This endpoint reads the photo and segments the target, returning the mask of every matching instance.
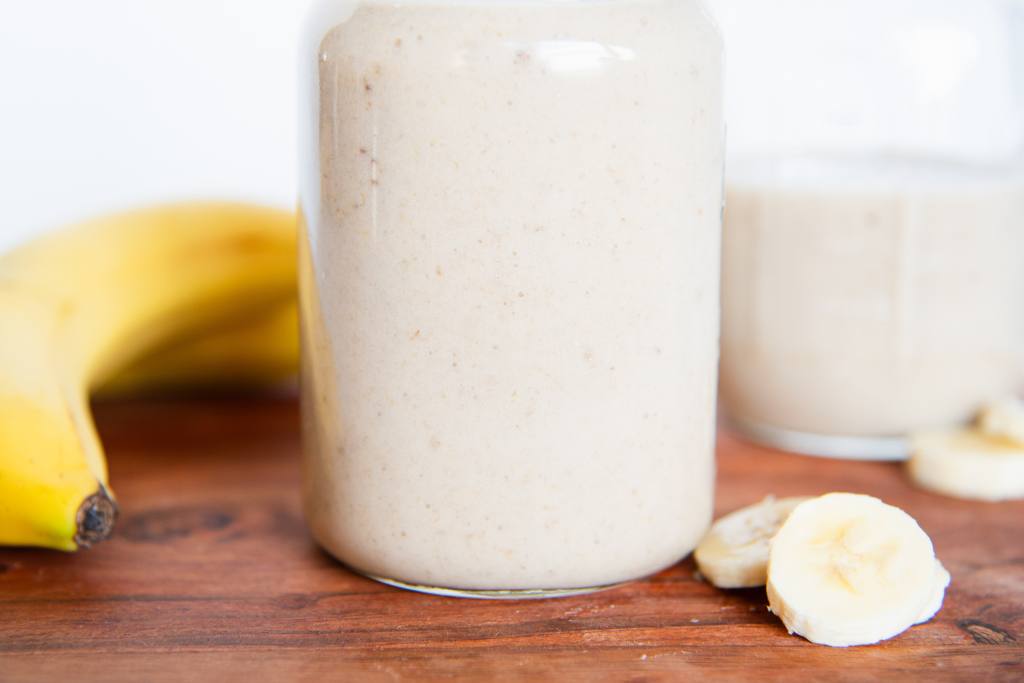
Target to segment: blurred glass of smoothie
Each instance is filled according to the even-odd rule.
[[[755,440],[800,453],[858,458],[900,458],[906,455],[905,435],[913,431],[968,421],[983,403],[1024,389],[1024,68],[1024,7],[1009,0],[837,0],[827,3],[714,0],[731,48],[728,79],[730,129],[727,205],[723,253],[723,334],[721,396],[730,422]]]

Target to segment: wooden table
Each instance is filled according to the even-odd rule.
[[[940,498],[909,487],[898,465],[825,461],[762,450],[723,434],[720,441],[718,508],[721,513],[758,500],[766,494],[789,495],[844,490],[874,494],[909,511],[931,535],[954,580],[944,608],[934,621],[879,646],[839,650],[813,645],[790,635],[767,610],[763,590],[724,592],[696,579],[691,560],[648,580],[597,595],[546,601],[483,602],[425,596],[388,588],[347,572],[314,546],[303,526],[299,497],[298,416],[293,400],[210,400],[110,404],[97,410],[123,512],[115,539],[77,556],[31,550],[0,550],[0,681],[305,680],[435,680],[462,677],[531,681],[549,677],[561,681],[716,679],[773,681],[1024,680],[1024,504],[975,504]]]

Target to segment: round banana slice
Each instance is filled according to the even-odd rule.
[[[771,611],[781,618],[787,629],[815,643],[838,647],[872,644],[891,638],[934,614],[940,605],[948,575],[938,571],[932,543],[914,519],[901,510],[870,496],[834,493],[801,504],[791,514],[771,543],[768,571],[767,592]]]
[[[992,502],[1024,498],[1024,447],[1002,438],[989,437],[977,430],[956,430],[920,434],[912,438],[912,453],[907,465],[908,472],[914,482],[925,489],[958,498]]]
[[[806,497],[795,497],[776,500],[771,496],[759,503],[739,510],[722,517],[716,522],[697,547],[695,557],[700,573],[718,588],[743,588],[765,586],[770,541],[796,506],[810,499]]]
[[[922,624],[931,620],[940,610],[944,600],[945,592],[951,581],[951,577],[949,573],[940,562],[936,559],[932,596],[925,609],[919,616],[914,625]]]
[[[977,424],[980,431],[989,436],[1004,439],[1024,449],[1024,401],[1011,397],[987,405],[979,415]]]

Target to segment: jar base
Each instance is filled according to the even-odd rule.
[[[726,422],[728,427],[742,437],[757,444],[802,455],[836,459],[871,461],[903,461],[908,459],[910,452],[909,439],[902,436],[884,437],[835,436],[807,433],[768,426],[727,415]]]
[[[492,600],[526,600],[559,598],[585,595],[612,589],[630,582],[626,582],[594,587],[563,589],[479,590],[447,588],[443,587],[412,584],[398,580],[374,575],[353,569],[356,573],[383,584],[409,591],[437,596],[469,599]]]

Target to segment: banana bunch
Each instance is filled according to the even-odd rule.
[[[292,213],[242,205],[188,204],[135,212],[90,222],[32,242],[0,257],[0,545],[37,546],[69,551],[88,547],[110,535],[117,510],[102,449],[90,414],[89,399],[97,393],[120,394],[156,387],[172,388],[183,384],[262,383],[292,375],[297,360],[296,291],[296,222]]]
[[[817,498],[770,499],[727,515],[715,523],[694,554],[701,573],[719,588],[748,588],[765,586],[770,610],[781,619],[788,630],[815,643],[837,647],[871,644],[893,637],[916,624],[927,622],[940,610],[951,576],[936,558],[930,538],[909,515],[870,496],[834,492]]]

